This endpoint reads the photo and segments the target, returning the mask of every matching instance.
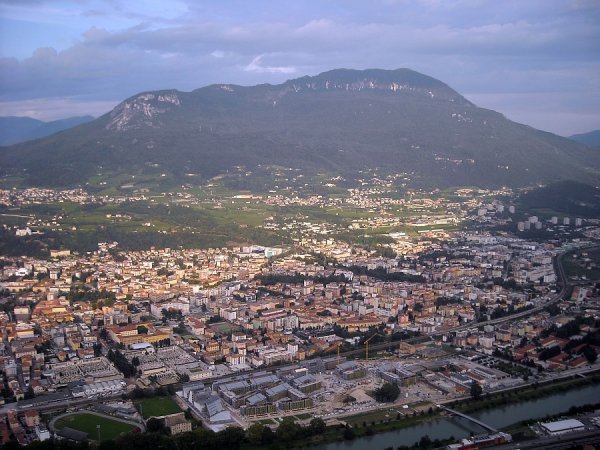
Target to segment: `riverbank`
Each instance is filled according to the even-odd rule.
[[[595,373],[582,378],[579,377],[545,384],[536,384],[522,388],[497,393],[487,394],[478,400],[470,399],[457,401],[450,403],[450,407],[464,413],[468,414],[487,409],[505,406],[525,401],[534,400],[558,393],[563,393],[573,389],[595,384],[600,384],[600,373]]]
[[[506,392],[476,401],[463,401],[462,405],[455,408],[499,429],[515,433],[521,438],[531,437],[527,427],[527,421],[547,420],[554,416],[578,412],[577,408],[600,402],[600,374],[583,378],[562,381],[535,387],[522,388],[510,393]],[[356,423],[352,426],[354,441],[341,443],[343,430],[329,431],[326,436],[319,436],[310,443],[305,442],[294,447],[317,446],[317,450],[349,450],[367,447],[378,449],[383,449],[391,445],[395,448],[400,444],[408,448],[419,442],[418,447],[425,447],[420,439],[426,436],[432,444],[443,442],[439,445],[445,445],[454,440],[485,432],[482,428],[463,419],[448,416],[432,408],[429,412],[424,411],[416,416],[402,417],[382,415],[382,420],[374,423],[367,420]],[[360,442],[363,447],[353,445]]]

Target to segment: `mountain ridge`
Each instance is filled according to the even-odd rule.
[[[567,138],[577,142],[593,147],[600,148],[600,130],[594,130],[589,132],[572,135]]]
[[[273,165],[356,177],[363,170],[376,168],[388,172],[403,172],[427,185],[521,186],[567,178],[594,179],[599,175],[600,157],[588,148],[564,138],[509,121],[501,113],[477,107],[441,81],[408,69],[387,70],[373,69],[366,70],[336,69],[313,76],[301,77],[275,85],[240,86],[231,84],[214,84],[188,92],[165,90],[144,92],[130,97],[94,121],[52,137],[12,147],[15,151],[0,150],[0,164],[8,172],[26,173],[28,183],[51,185],[79,185],[95,174],[108,170],[118,173],[147,173],[149,165],[179,181],[194,173],[200,181],[242,167],[251,170],[255,167]]]
[[[83,116],[76,116],[50,121],[43,121],[29,117],[22,117],[12,116],[0,117],[0,145],[11,145],[35,139],[39,139],[93,120],[95,118],[89,115]]]

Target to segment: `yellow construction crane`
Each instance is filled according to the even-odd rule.
[[[338,366],[340,362],[340,349],[343,344],[343,341],[338,341],[337,344],[337,362]]]
[[[337,356],[337,364],[341,363],[340,362],[340,349],[342,346],[344,342],[342,341],[338,341],[333,344],[336,348]],[[330,350],[327,351],[331,351],[331,348]]]
[[[365,346],[365,360],[368,360],[369,342],[371,340],[377,335],[379,334],[377,333],[374,334],[364,342]]]

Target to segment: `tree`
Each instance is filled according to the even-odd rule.
[[[181,433],[174,436],[171,440],[175,443],[177,450],[193,450],[197,448],[197,440],[195,432],[184,432],[186,433]]]
[[[278,438],[285,442],[290,442],[297,438],[300,431],[300,427],[295,421],[292,417],[284,417],[277,429],[276,434]]]
[[[252,445],[260,445],[263,441],[263,435],[265,427],[263,424],[257,422],[253,424],[249,427],[247,431],[248,439]]]
[[[580,331],[580,325],[582,322],[582,318],[578,317],[573,320],[565,324],[556,330],[556,336],[560,338],[569,338],[574,335],[578,334]]]
[[[97,450],[110,450],[115,448],[116,446],[116,442],[113,440],[105,440],[101,441],[97,448],[99,449]]]
[[[555,316],[561,313],[561,310],[559,306],[555,304],[552,304],[545,307],[544,310],[548,312],[551,316]]]
[[[426,436],[422,436],[419,442],[419,448],[423,448],[424,449],[430,447],[432,444],[432,442],[428,435],[424,435]]]
[[[560,346],[556,345],[549,348],[547,348],[541,351],[539,356],[541,360],[545,361],[555,356],[560,355],[561,351]]]
[[[29,386],[27,390],[24,395],[24,398],[27,399],[31,399],[35,397],[35,394],[32,386]]]
[[[384,385],[375,391],[375,397],[377,401],[382,402],[391,402],[395,401],[398,397],[400,393],[400,389],[396,383],[385,383]]]
[[[93,343],[94,356],[97,357],[102,356],[102,345],[98,343],[94,344]]]
[[[185,383],[189,382],[190,380],[190,378],[188,374],[184,373],[179,376],[180,382]]]
[[[152,417],[146,423],[147,430],[150,432],[162,432],[165,430],[165,426],[163,421],[159,419]]]
[[[474,381],[472,381],[470,389],[470,394],[473,399],[478,400],[481,396],[483,392],[483,390],[481,386],[478,382]]]
[[[586,358],[590,364],[592,364],[596,361],[598,356],[594,348],[588,345],[582,349],[582,353]]]
[[[324,433],[326,429],[326,425],[322,418],[313,418],[310,422],[310,429],[312,433],[312,434],[316,435]]]
[[[230,426],[223,430],[216,433],[215,440],[216,448],[231,449],[238,449],[242,444],[245,439],[245,433],[242,428],[238,427]]]
[[[352,440],[355,438],[355,434],[354,430],[350,426],[346,426],[343,433],[343,436],[345,440]]]
[[[222,322],[224,320],[221,316],[217,315],[213,316],[211,316],[206,322],[206,324],[210,324]]]
[[[110,360],[114,362],[116,368],[123,373],[125,377],[129,377],[135,375],[137,371],[134,366],[130,363],[122,353],[118,350],[112,355],[113,359],[111,359],[111,354],[112,348],[108,355]]]
[[[388,247],[380,247],[376,249],[378,250],[377,251],[382,257],[387,258],[394,258],[398,255],[394,252],[392,248]]]
[[[180,321],[178,325],[179,326],[177,326],[173,328],[173,332],[174,332],[180,335],[185,334],[187,331],[185,324],[183,321]]]
[[[262,437],[262,442],[263,444],[268,445],[274,442],[276,436],[275,434],[270,427],[266,426],[265,426],[263,430]]]
[[[164,435],[166,434],[146,433],[127,433],[118,438],[116,447],[114,448],[132,450],[146,450],[150,448],[169,450],[175,450],[174,442],[171,437]]]

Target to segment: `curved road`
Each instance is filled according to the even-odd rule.
[[[550,305],[561,301],[571,286],[569,283],[562,265],[562,259],[566,253],[570,253],[571,249],[557,255],[554,261],[558,280],[558,284],[562,284],[562,289],[550,299],[544,303],[530,309],[503,317],[482,322],[472,322],[456,327],[442,331],[437,331],[424,336],[431,337],[440,336],[446,333],[460,331],[487,325],[493,325],[510,321],[531,315],[539,312]],[[413,338],[402,341],[388,342],[369,345],[370,350],[384,349],[391,345],[396,345],[402,342],[410,343],[422,338],[423,336],[417,338]],[[347,355],[354,354],[358,352],[364,352],[364,348],[342,353],[339,355]],[[595,245],[593,246],[580,249],[582,250],[595,248],[599,246]]]

